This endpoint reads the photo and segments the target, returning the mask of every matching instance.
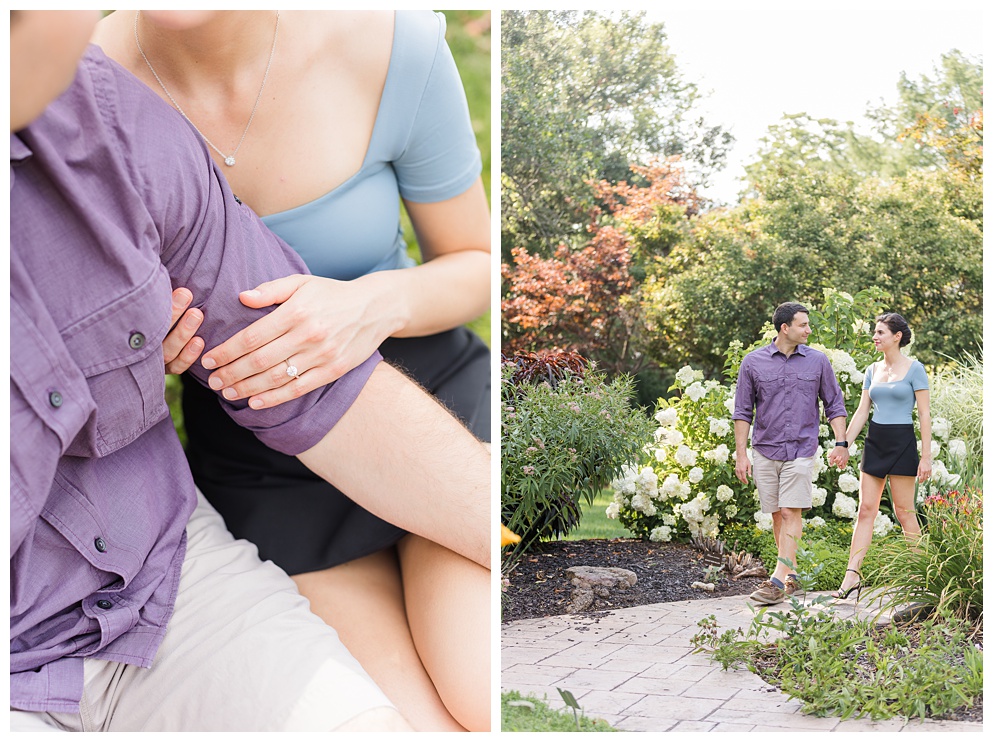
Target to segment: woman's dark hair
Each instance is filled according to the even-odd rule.
[[[894,335],[899,331],[902,335],[900,342],[900,347],[908,345],[911,341],[912,333],[906,320],[900,315],[896,313],[885,313],[876,317],[876,322],[885,324]]]

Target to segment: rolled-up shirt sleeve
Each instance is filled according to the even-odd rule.
[[[161,258],[174,288],[184,286],[193,293],[193,305],[203,310],[204,319],[198,333],[210,350],[273,309],[252,309],[240,304],[239,293],[281,276],[309,272],[300,257],[262,224],[252,211],[237,200],[194,130],[182,119],[162,125],[163,116],[179,119],[179,114],[156,99],[150,102],[146,91],[132,88],[127,80],[118,76],[121,104],[117,115],[127,120],[122,125],[129,130],[158,134],[136,142],[131,154],[141,196],[158,233],[154,238],[161,244]],[[314,446],[335,425],[361,391],[380,358],[378,352],[337,381],[294,400],[261,411],[248,408],[246,399],[230,402],[218,396],[222,405],[238,424],[250,430],[266,445],[288,455],[296,455]],[[210,373],[198,360],[189,371],[204,386]]]
[[[746,358],[740,367],[736,387],[734,411],[732,415],[732,420],[742,420],[751,424],[753,420],[755,401],[754,388],[751,373],[748,367]]]
[[[847,418],[844,396],[828,358],[826,356],[821,360],[822,368],[819,391],[819,395],[823,403],[825,416],[829,421],[839,417]]]

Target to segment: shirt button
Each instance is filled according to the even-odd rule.
[[[97,537],[94,542],[95,547],[98,551],[102,553],[107,551],[107,545],[105,541],[102,537]]]
[[[49,401],[50,405],[54,408],[58,408],[62,406],[63,402],[63,397],[59,391],[52,391],[49,395]]]
[[[96,602],[96,606],[102,610],[106,610],[111,609],[112,605],[111,601],[105,599],[101,599]]]
[[[136,350],[142,348],[145,343],[145,337],[141,332],[136,332],[130,335],[129,344],[131,348]]]

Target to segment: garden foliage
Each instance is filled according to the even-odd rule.
[[[756,524],[762,530],[771,531],[771,516],[758,512],[757,493],[752,482],[741,484],[734,475],[735,448],[732,419],[736,373],[744,354],[773,340],[771,325],[763,338],[747,349],[734,341],[727,351],[727,381],[703,380],[703,373],[688,366],[678,371],[670,398],[659,400],[655,421],[659,424],[638,459],[632,460],[612,485],[615,499],[608,508],[608,517],[616,517],[637,536],[659,541],[699,534],[717,536],[730,524]],[[880,292],[868,289],[854,296],[827,288],[820,306],[810,308],[811,326],[810,346],[827,354],[843,392],[850,417],[860,402],[865,367],[876,358],[870,342],[873,316],[881,309]],[[834,446],[835,435],[823,418],[819,431],[820,445],[816,455],[813,507],[804,514],[813,529],[834,518],[850,521],[857,516],[858,504],[860,445],[852,445],[849,465],[843,470],[828,466],[827,454]],[[947,420],[933,418],[933,477],[931,485],[919,488],[921,499],[931,488],[957,485],[962,458],[955,455],[965,444],[953,438]],[[894,519],[881,508],[874,529],[878,537],[894,529]],[[947,464],[939,457],[944,453],[951,453]]]
[[[501,434],[502,502],[502,522],[522,537],[520,548],[526,548],[540,539],[566,534],[580,522],[582,498],[588,503],[618,472],[623,463],[636,455],[642,443],[650,434],[650,424],[643,412],[628,405],[634,386],[629,378],[619,377],[607,382],[602,374],[590,368],[576,373],[565,368],[560,377],[546,380],[512,382],[516,374],[520,378],[519,366],[511,360],[503,363],[501,386],[502,425]]]

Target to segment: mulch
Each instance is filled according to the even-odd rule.
[[[521,558],[510,573],[502,575],[511,582],[505,589],[502,605],[502,622],[565,614],[571,601],[571,589],[564,571],[571,566],[619,567],[633,571],[638,578],[634,587],[624,591],[612,591],[608,599],[597,598],[590,612],[632,607],[649,604],[750,594],[763,578],[723,579],[717,581],[713,592],[691,587],[694,582],[703,581],[706,565],[704,555],[694,547],[678,543],[655,543],[632,539],[591,539],[578,541],[553,541],[544,543],[535,551]]]

